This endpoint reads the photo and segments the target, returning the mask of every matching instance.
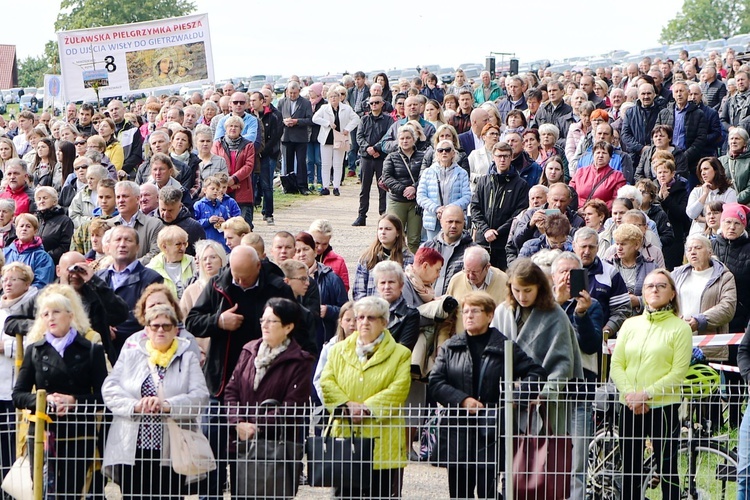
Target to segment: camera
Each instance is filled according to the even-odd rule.
[[[86,274],[86,270],[81,266],[76,264],[73,265],[68,267],[68,272]]]

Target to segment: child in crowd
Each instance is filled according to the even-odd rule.
[[[208,177],[204,182],[204,186],[205,196],[195,203],[194,208],[194,213],[195,217],[205,230],[207,238],[224,244],[224,237],[221,233],[221,228],[223,223],[233,217],[241,216],[240,209],[235,200],[226,194],[229,179],[227,174],[220,173],[216,175]],[[225,245],[227,251],[231,250]]]

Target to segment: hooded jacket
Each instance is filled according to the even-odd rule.
[[[9,245],[3,248],[3,252],[6,265],[15,262],[21,262],[31,267],[34,273],[34,277],[32,285],[40,289],[53,282],[55,278],[55,265],[50,255],[43,247],[42,240],[39,236],[35,236],[29,244],[23,245],[20,240],[16,239]]]
[[[719,159],[729,177],[733,182],[734,188],[737,193],[737,202],[746,205],[750,202],[750,150],[748,150],[733,158],[728,154],[721,156]]]
[[[687,101],[684,119],[685,139],[685,144],[688,167],[691,169],[696,166],[699,159],[707,144],[708,122],[702,110],[695,105],[692,101]],[[670,102],[659,114],[656,124],[670,125],[674,130],[676,107],[676,102]]]
[[[750,317],[750,286],[746,286],[750,281],[750,239],[746,231],[738,238],[734,240],[729,240],[719,234],[712,242],[714,256],[725,265],[728,270],[734,275],[735,281],[741,285],[737,287],[737,302],[735,314],[729,325],[729,332],[744,332],[747,328]]]
[[[62,255],[70,250],[74,227],[72,220],[66,215],[64,209],[58,205],[49,209],[36,212],[39,223],[38,236],[42,238],[42,242],[45,249],[50,255],[55,265],[57,265]]]

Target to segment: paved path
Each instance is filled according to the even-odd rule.
[[[334,233],[331,243],[335,251],[345,258],[352,282],[359,256],[375,237],[378,218],[377,188],[373,186],[367,223],[366,227],[351,227],[352,222],[357,218],[360,187],[353,179],[348,178],[341,189],[341,196],[297,196],[292,205],[274,212],[275,226],[269,226],[262,221],[260,214],[256,212],[255,232],[263,237],[268,252],[275,232],[285,230],[295,234],[300,231],[307,230],[314,219],[323,218],[330,221],[334,229]],[[437,500],[449,497],[446,470],[425,464],[411,463],[405,470],[405,483],[403,491],[403,499],[424,499]],[[330,498],[329,490],[322,488],[313,488],[302,486],[296,498],[302,499],[317,499]]]

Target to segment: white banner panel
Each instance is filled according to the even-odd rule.
[[[63,84],[66,98],[71,101],[96,101],[95,87],[98,87],[100,97],[110,97],[171,87],[176,88],[192,83],[198,84],[214,82],[214,71],[207,13],[189,16],[123,25],[59,32],[58,39]]]

